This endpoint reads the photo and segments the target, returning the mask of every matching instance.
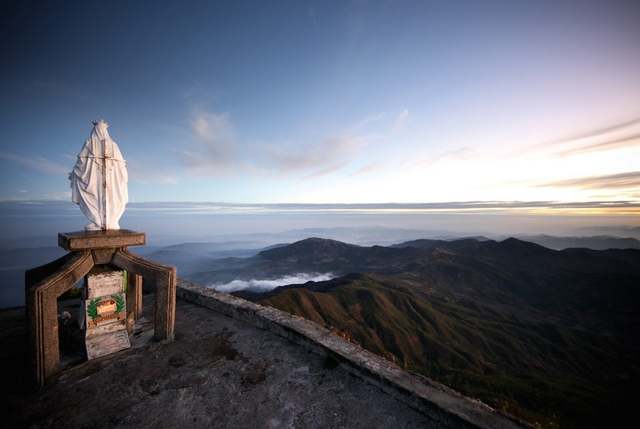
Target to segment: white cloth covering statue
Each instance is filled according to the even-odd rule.
[[[117,145],[110,137],[107,130],[108,124],[102,120],[93,122],[94,127],[80,152],[76,163],[69,177],[71,181],[72,201],[80,206],[81,210],[90,221],[84,228],[88,230],[99,230],[120,229],[119,222],[128,201],[128,176],[125,162]]]

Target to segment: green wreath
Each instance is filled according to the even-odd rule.
[[[97,305],[101,300],[101,298],[97,298],[93,300],[92,300],[87,307],[87,311],[89,316],[93,319],[95,319],[99,317],[99,315],[97,309]]]
[[[100,317],[97,310],[97,304],[103,299],[100,297],[90,301],[89,305],[87,307],[87,313],[92,319],[96,319]],[[116,302],[116,308],[115,313],[119,313],[123,311],[125,306],[125,301],[121,296],[115,295],[110,295]]]
[[[116,301],[116,305],[117,305],[115,313],[119,313],[123,311],[125,306],[125,304],[124,300],[121,296],[115,295],[111,295],[111,299],[112,298]]]

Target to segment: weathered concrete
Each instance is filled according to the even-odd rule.
[[[268,330],[256,328],[251,320],[260,320],[260,313],[227,295],[213,293],[236,303],[230,305],[214,298],[221,307],[238,314],[236,319],[178,298],[175,339],[173,343],[159,343],[152,340],[153,305],[145,305],[132,338],[132,348],[93,361],[71,363],[50,380],[49,384],[37,392],[30,392],[24,388],[25,372],[21,370],[24,309],[0,310],[0,375],[4,382],[1,400],[6,410],[3,423],[11,428],[172,428],[176,427],[191,428],[404,428],[523,427],[487,409],[479,413],[494,417],[495,421],[476,424],[462,420],[445,410],[441,419],[435,420],[418,407],[408,405],[412,393],[389,394],[390,388],[358,368],[361,363],[340,361],[321,344],[317,348],[326,352],[314,353]],[[341,339],[317,326],[317,335],[350,346]],[[374,368],[373,357],[363,352],[362,368]],[[296,317],[283,326],[283,331],[298,331]],[[181,283],[182,292],[199,293],[192,285]],[[278,317],[265,322],[268,327],[277,324]],[[75,308],[70,300],[62,310]],[[415,383],[422,384],[424,380],[418,377]],[[308,345],[316,341],[309,337]]]
[[[90,251],[82,251],[70,253],[47,265],[27,271],[25,275],[27,322],[27,340],[29,345],[28,354],[33,382],[37,385],[43,385],[45,380],[55,374],[59,369],[59,358],[57,298],[70,288],[87,274],[94,265]]]
[[[4,322],[5,312],[0,311],[3,328],[0,337],[2,342],[0,375],[3,379],[2,402],[6,410],[3,416],[3,427],[20,428],[223,428],[441,428],[427,417],[401,403],[372,385],[352,376],[341,367],[278,336],[208,309],[179,299],[176,325],[176,340],[172,343],[155,343],[143,329],[151,328],[152,306],[147,306],[132,338],[133,348],[105,357],[67,368],[52,379],[52,383],[37,392],[25,391],[18,376],[20,356],[5,357],[16,348],[4,348],[5,344],[17,342],[7,338],[8,334],[19,335],[18,324],[24,311],[9,323]]]
[[[120,248],[124,247],[146,245],[146,234],[124,229],[118,229],[116,230],[103,230],[89,231],[85,230],[58,234],[58,245],[68,251],[76,251],[109,248]]]

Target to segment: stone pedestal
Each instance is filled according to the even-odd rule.
[[[80,327],[84,329],[87,358],[89,360],[107,355],[131,347],[127,330],[127,320],[125,288],[124,276],[126,272],[110,265],[96,265],[85,277],[85,283],[83,291],[83,300],[79,316]]]
[[[82,231],[58,234],[58,244],[70,253],[48,264],[26,271],[25,276],[28,346],[31,368],[34,381],[37,386],[43,386],[47,379],[60,370],[57,310],[57,298],[89,273],[95,267],[111,265],[128,272],[128,285],[126,294],[119,295],[125,302],[126,314],[129,321],[139,317],[142,306],[142,278],[154,279],[157,289],[155,300],[155,317],[154,340],[159,341],[173,341],[174,335],[177,270],[173,267],[157,263],[129,252],[127,246],[144,245],[146,241],[146,234],[127,230],[109,230],[105,231]],[[107,347],[114,348],[113,343],[123,342],[123,338],[127,331],[118,329],[119,333],[111,336]],[[115,305],[121,304],[118,299],[113,298]]]

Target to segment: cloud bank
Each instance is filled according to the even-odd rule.
[[[335,277],[332,273],[318,274],[320,273],[298,273],[275,279],[262,279],[240,280],[235,280],[227,284],[208,286],[218,291],[229,293],[242,290],[249,290],[255,292],[264,292],[269,291],[277,287],[295,284],[303,284],[309,281],[317,282],[330,280]]]

